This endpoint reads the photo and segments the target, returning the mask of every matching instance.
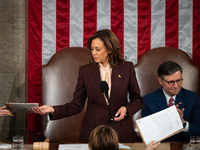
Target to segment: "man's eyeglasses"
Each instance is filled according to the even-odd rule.
[[[162,78],[160,78],[169,84],[171,86],[172,86],[176,83],[175,82],[178,84],[181,84],[183,80],[183,78],[179,79],[175,81],[167,81]]]

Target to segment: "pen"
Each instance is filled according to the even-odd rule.
[[[10,113],[5,113],[7,114],[13,117],[15,116]]]

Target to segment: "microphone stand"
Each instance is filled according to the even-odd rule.
[[[116,132],[117,134],[117,127],[115,122],[114,117],[111,106],[110,107],[110,102],[108,98],[109,97],[105,95],[106,98],[108,102],[108,107],[109,115],[110,115],[114,125],[114,129]],[[109,118],[109,122],[111,122],[110,117]],[[105,93],[104,92],[104,94],[105,94]]]
[[[112,112],[112,107],[111,109],[110,102],[108,96],[108,92],[109,88],[107,82],[105,81],[101,81],[100,84],[101,91],[102,91],[106,100],[108,108],[109,114],[108,123],[110,124],[112,120],[114,125],[114,129],[117,133],[117,128],[115,123],[114,116]]]

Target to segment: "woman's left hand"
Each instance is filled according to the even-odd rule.
[[[122,106],[122,108],[121,106],[115,115],[114,120],[117,121],[121,121],[123,118],[124,120],[124,118],[126,114],[127,110],[125,106]],[[118,117],[117,118],[117,116],[118,116]]]

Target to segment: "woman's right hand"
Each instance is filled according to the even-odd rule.
[[[42,115],[48,113],[53,113],[54,112],[54,108],[51,106],[45,105],[41,105],[43,106],[31,108],[33,109],[31,110],[38,114]]]

